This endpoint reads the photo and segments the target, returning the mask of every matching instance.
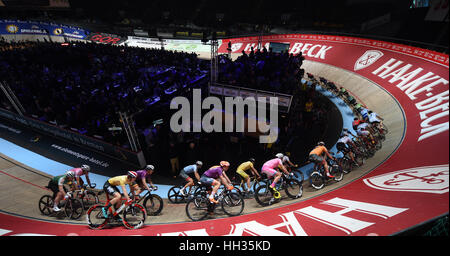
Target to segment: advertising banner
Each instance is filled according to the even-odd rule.
[[[209,90],[210,94],[212,94],[230,97],[237,97],[239,96],[244,98],[250,97],[254,97],[256,101],[260,97],[265,97],[268,104],[270,101],[270,97],[278,97],[278,103],[279,111],[284,112],[288,112],[291,103],[292,97],[291,95],[277,93],[265,91],[260,91],[248,88],[242,87],[238,87],[226,85],[218,84],[217,83],[214,85],[210,85]]]
[[[162,44],[163,46],[167,45],[166,40],[161,41],[157,38],[140,37],[134,36],[128,36],[128,38],[125,43],[127,46],[132,47],[150,48],[161,49]]]
[[[87,32],[83,29],[64,25],[44,22],[32,21],[8,20],[0,20],[0,34],[9,35],[33,34],[36,35],[60,36],[64,37],[80,39],[85,39]]]
[[[123,43],[125,42],[127,38],[116,35],[101,33],[91,33],[85,38],[88,40],[94,42],[106,44],[118,45]]]
[[[127,150],[102,141],[70,131],[62,129],[56,126],[31,118],[23,116],[20,116],[16,114],[0,108],[0,116],[7,119],[25,126],[26,127],[38,130],[44,133],[85,147],[110,156],[129,162],[138,166],[140,165],[137,153],[132,152]]]

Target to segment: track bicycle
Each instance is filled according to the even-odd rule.
[[[382,140],[384,141],[388,132],[388,128],[383,124],[372,124],[372,128],[374,131],[374,136],[377,138],[381,141]]]
[[[176,204],[185,202],[194,195],[195,191],[196,191],[200,188],[198,187],[200,186],[194,185],[191,187],[187,187],[186,190],[189,190],[183,196],[181,193],[181,189],[185,186],[183,185],[176,185],[172,187],[171,187],[168,192],[168,198],[169,202]]]
[[[284,190],[286,194],[289,198],[296,199],[301,197],[303,193],[303,184],[291,175],[287,175],[283,173],[275,188],[278,191],[276,192],[269,186],[272,182],[273,178],[265,179],[265,184],[258,187],[255,193],[255,200],[262,206],[267,206],[277,202],[281,200],[281,195],[279,191]],[[264,174],[261,174],[266,177],[268,177]]]
[[[67,192],[68,198],[64,200],[61,200],[58,206],[59,208],[63,208],[63,211],[68,218],[73,219],[79,219],[83,213],[84,209],[81,200],[73,197],[72,192]],[[39,201],[38,205],[41,213],[46,216],[51,216],[54,212],[53,207],[56,194],[52,195],[54,196],[46,195],[42,196]]]
[[[123,198],[120,200],[125,201],[118,209],[114,211],[112,206],[108,209],[108,213],[107,217],[104,216],[102,209],[104,207],[109,203],[110,199],[108,193],[105,194],[107,199],[105,204],[97,204],[91,207],[87,212],[86,217],[88,225],[91,229],[99,230],[105,228],[109,224],[116,224],[121,223],[128,229],[138,229],[142,227],[146,219],[147,215],[145,208],[141,205],[135,202],[135,197],[133,196],[129,201]],[[120,214],[122,215],[120,218]]]
[[[329,170],[330,175],[335,176],[333,177],[328,177],[325,172],[325,169],[323,165],[320,165],[320,167],[318,167],[319,165],[315,163],[313,171],[310,175],[310,176],[309,180],[312,187],[318,190],[323,188],[326,184],[333,180],[337,182],[341,181],[343,178],[343,173],[342,168],[335,160],[331,159],[327,159]]]
[[[368,147],[363,138],[362,137],[364,136],[356,136],[358,137],[354,137],[353,140],[354,143],[357,147],[358,152],[366,159],[373,157],[376,151],[373,147]]]
[[[155,191],[159,188],[155,187],[151,187],[150,190],[146,190],[146,192],[144,196],[138,196],[138,198],[135,203],[141,203],[142,201],[142,205],[146,208],[147,215],[155,216],[159,214],[162,210],[164,205],[163,200],[159,195],[150,193],[153,191]],[[130,191],[129,195],[132,196]]]
[[[342,157],[336,157],[337,162],[340,167],[341,167],[344,174],[347,174],[351,172],[356,166],[349,154],[344,152],[338,151],[337,153],[341,152],[342,153]],[[354,159],[355,159],[356,163],[359,167],[363,165],[364,163],[364,157],[355,149],[349,149],[352,150]]]
[[[203,220],[209,215],[213,215],[217,208],[217,205],[220,205],[223,212],[229,216],[237,216],[241,214],[244,210],[245,202],[243,196],[235,191],[224,188],[219,189],[214,198],[219,202],[217,204],[210,201],[209,196],[211,189],[203,185],[200,185],[200,189],[187,203],[185,209],[187,215],[191,220],[196,221]]]
[[[238,174],[236,175],[239,176],[240,180],[240,183],[234,182],[233,183],[234,188],[236,188],[244,197],[245,198],[251,197],[252,195],[261,184],[265,184],[261,177],[258,178],[256,175],[249,176],[250,182],[250,188],[247,188],[247,183],[244,179],[243,177]]]
[[[293,178],[294,178],[300,182],[301,183],[303,183],[304,179],[304,175],[299,169],[295,169],[290,166],[285,166],[288,172],[292,173],[293,174]]]
[[[92,183],[90,187],[88,184],[83,184],[81,189],[79,190],[75,190],[74,193],[75,197],[80,199],[81,202],[83,206],[84,211],[85,210],[89,209],[92,205],[97,204],[99,203],[99,199],[98,195],[94,191],[90,190],[96,187],[96,183]]]

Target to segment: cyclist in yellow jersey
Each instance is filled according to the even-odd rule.
[[[108,210],[113,204],[117,210],[120,206],[120,202],[122,197],[120,192],[117,186],[121,186],[125,198],[128,202],[130,199],[128,193],[126,189],[126,185],[129,185],[130,191],[134,194],[135,193],[134,188],[132,185],[136,180],[137,174],[135,171],[129,171],[126,175],[118,176],[108,179],[105,183],[103,189],[106,193],[114,197],[108,204],[107,206],[102,208],[102,211],[105,218],[107,218]]]
[[[245,191],[245,193],[249,193],[250,187],[251,186],[250,181],[249,175],[245,172],[249,170],[258,177],[259,180],[260,176],[256,169],[254,167],[255,160],[254,158],[250,158],[249,161],[243,163],[239,165],[236,171],[243,179],[246,183],[247,184],[247,188],[243,187],[243,188]]]

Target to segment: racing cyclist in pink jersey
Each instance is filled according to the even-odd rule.
[[[90,166],[88,165],[83,165],[79,168],[74,168],[69,171],[71,171],[73,172],[75,176],[75,180],[77,189],[81,189],[81,188],[84,183],[84,182],[81,178],[82,175],[85,175],[86,181],[91,188],[93,187],[91,184],[89,177]]]
[[[275,187],[277,183],[280,179],[282,174],[281,172],[277,171],[277,169],[281,169],[286,175],[290,175],[290,174],[286,169],[283,164],[281,158],[283,158],[283,155],[279,153],[280,154],[276,154],[277,158],[270,160],[264,163],[262,167],[262,173],[266,174],[268,178],[270,178],[274,177],[274,179],[270,187],[274,192],[274,197],[278,199],[279,198],[281,197],[280,193],[277,191]]]

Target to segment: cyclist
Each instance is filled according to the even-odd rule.
[[[354,155],[352,149],[355,149],[356,147],[351,138],[345,133],[341,133],[339,140],[337,141],[336,148],[344,154],[349,154],[350,157],[353,162],[356,166],[359,166],[355,159],[354,160]]]
[[[154,166],[152,165],[146,165],[145,169],[143,170],[138,170],[136,171],[137,175],[136,179],[136,183],[134,186],[136,196],[137,195],[139,195],[144,189],[149,190],[150,190],[149,185],[154,189],[157,187],[152,184],[151,178],[150,178],[154,171]],[[150,184],[147,184],[147,180],[148,182]]]
[[[53,192],[54,204],[53,209],[56,213],[62,210],[58,207],[60,201],[64,198],[64,199],[68,199],[70,196],[66,193],[66,189],[64,188],[64,184],[70,185],[74,185],[73,184],[73,181],[75,176],[73,172],[71,171],[67,171],[64,175],[56,176],[51,179],[48,184],[48,188]]]
[[[328,157],[335,160],[335,158],[330,155],[326,147],[324,142],[320,141],[317,145],[309,154],[309,160],[319,166],[323,165],[327,176],[330,178],[335,178],[329,172],[329,167],[326,160],[326,157]]]
[[[361,107],[359,111],[360,115],[361,115],[363,120],[366,121],[368,120],[368,112],[369,110],[367,108],[363,107]]]
[[[356,137],[358,136],[354,134],[346,128],[343,128],[342,134],[343,133],[345,135],[350,137],[350,134],[352,137]]]
[[[237,175],[238,173],[246,183],[247,184],[247,188],[243,187],[245,192],[246,193],[250,193],[250,189],[251,185],[250,182],[250,178],[246,171],[250,170],[254,175],[258,177],[259,180],[260,176],[258,172],[254,167],[255,160],[254,158],[250,158],[248,161],[241,163],[238,167],[236,171]]]
[[[103,189],[106,193],[114,197],[106,206],[101,209],[105,218],[109,217],[108,216],[108,210],[113,204],[117,210],[120,207],[120,203],[122,196],[119,189],[116,187],[119,186],[122,188],[123,194],[126,200],[129,201],[130,199],[127,192],[125,184],[126,185],[128,184],[133,195],[134,193],[134,188],[132,185],[136,179],[138,174],[134,171],[128,171],[127,175],[118,176],[108,179],[105,183]]]
[[[368,114],[369,123],[374,126],[376,125],[380,130],[383,126],[382,122],[384,119],[382,118],[376,113],[372,111],[369,111]]]
[[[198,182],[199,180],[200,182],[200,175],[198,174],[198,170],[202,167],[203,163],[201,161],[197,161],[195,164],[184,167],[180,172],[179,176],[186,180],[188,182],[184,186],[180,191],[180,192],[184,197],[186,194],[185,190],[188,186],[190,189],[194,185],[194,181],[190,176],[190,175],[194,175]]]
[[[79,189],[81,189],[81,188],[84,183],[83,179],[81,179],[81,176],[84,175],[89,186],[92,187],[89,177],[90,166],[88,165],[83,165],[79,168],[74,168],[69,171],[72,171],[75,175],[75,181],[77,185],[75,186]]]
[[[229,168],[230,164],[229,162],[225,161],[221,161],[219,166],[214,166],[210,168],[206,171],[203,174],[200,179],[200,182],[206,186],[212,186],[212,191],[209,197],[210,202],[214,203],[218,203],[218,202],[214,197],[214,196],[222,183],[223,184],[227,187],[228,190],[232,190],[233,188],[229,179],[225,173]]]
[[[282,174],[281,172],[277,171],[277,169],[281,169],[286,175],[290,175],[290,174],[286,169],[283,164],[281,158],[285,157],[284,156],[283,154],[279,153],[276,156],[277,158],[272,159],[264,163],[262,167],[262,173],[266,174],[268,178],[274,177],[274,179],[272,183],[269,187],[274,191],[274,197],[277,199],[281,197],[281,194],[277,191],[275,187],[277,183],[280,179]]]
[[[370,131],[369,130],[369,124],[361,120],[359,120],[356,116],[352,124],[353,128],[359,136],[364,136],[369,137],[373,145],[374,143],[375,145],[375,140]]]
[[[277,156],[276,157],[282,160],[283,165],[287,168],[288,167],[298,167],[298,165],[292,163],[290,160],[288,154],[290,153],[286,153],[286,155],[281,154],[283,153],[279,153],[275,155]]]

